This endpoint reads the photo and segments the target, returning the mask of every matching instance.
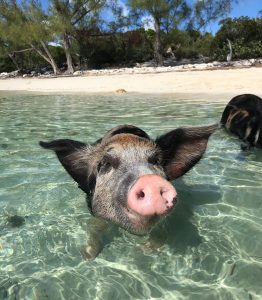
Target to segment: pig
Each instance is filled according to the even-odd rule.
[[[223,112],[222,117],[220,122],[222,126],[228,131],[236,135],[243,141],[240,147],[244,150],[248,150],[252,147],[262,148],[262,99],[256,95],[250,94],[243,94],[235,97],[229,102]]]
[[[79,188],[87,195],[86,200],[91,214],[100,221],[100,232],[108,228],[108,221],[113,223],[136,235],[144,235],[150,232],[152,228],[172,212],[177,202],[177,193],[175,188],[170,182],[186,173],[200,160],[206,149],[209,137],[218,128],[218,124],[207,126],[175,129],[154,139],[150,138],[148,134],[140,128],[130,125],[120,125],[107,132],[104,137],[92,144],[87,144],[77,141],[66,139],[61,139],[39,143],[43,148],[55,151],[58,159],[65,169],[78,184]],[[92,246],[88,245],[85,250],[87,258],[93,258],[100,252],[101,247],[92,242]],[[91,240],[97,239],[97,231],[93,229]]]

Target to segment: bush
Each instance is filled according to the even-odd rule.
[[[0,58],[0,73],[5,72],[10,72],[16,70],[16,68],[14,64],[12,63],[11,59],[7,56],[1,55]]]
[[[227,55],[229,52],[229,48],[227,40],[228,39],[231,41],[233,53],[233,59],[246,59],[262,57],[262,18],[255,18],[251,19],[247,17],[240,17],[242,18],[231,19],[231,18],[221,21],[221,27],[219,31],[218,31],[212,44],[213,56],[216,59],[221,60],[225,60]]]
[[[187,31],[183,31],[176,29],[167,34],[164,38],[165,48],[171,47],[177,59],[179,60],[183,58],[197,58],[201,55],[206,56],[210,56],[211,50],[211,45],[214,37],[209,33],[202,33],[198,31],[194,30]]]
[[[109,35],[98,33],[96,37],[92,37],[88,32],[81,32],[78,37],[80,49],[80,60],[83,67],[95,68],[99,68],[117,65],[127,65],[136,62],[142,62],[153,58],[152,32],[140,29],[138,30],[130,31],[123,33],[117,33],[113,35]]]

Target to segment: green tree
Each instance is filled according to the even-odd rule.
[[[192,16],[188,25],[189,28],[192,27],[196,29],[197,30],[204,28],[211,22],[221,18],[228,14],[231,11],[233,3],[237,3],[239,1],[237,0],[203,0],[201,1],[195,1],[192,12],[193,12]]]
[[[220,22],[221,27],[216,34],[212,46],[215,58],[220,60],[224,60],[228,52],[227,40],[230,40],[232,45],[233,51],[233,58],[238,59],[253,58],[262,57],[262,18],[257,18],[241,17],[239,18],[229,18],[225,19]]]
[[[156,63],[159,65],[163,65],[162,50],[161,31],[165,30],[167,33],[170,29],[174,29],[178,27],[182,24],[187,24],[187,27],[192,29],[196,28],[199,30],[205,26],[210,22],[215,20],[223,16],[230,11],[232,3],[237,0],[211,0],[193,1],[195,2],[184,0],[129,0],[129,4],[135,15],[140,16],[149,16],[153,19],[155,32],[155,40],[154,51]]]
[[[184,16],[188,11],[188,6],[185,0],[129,0],[129,4],[135,16],[139,17],[140,16],[149,16],[153,19],[155,32],[154,53],[155,58],[157,65],[163,65],[162,49],[161,34],[161,30],[164,24],[167,31],[174,22],[177,21],[178,17]]]
[[[11,58],[13,53],[33,50],[52,66],[54,73],[57,74],[60,72],[58,67],[49,49],[48,45],[53,39],[52,29],[49,24],[47,16],[44,13],[39,2],[35,1],[23,2],[20,6],[16,0],[1,0],[0,5],[0,39],[2,42],[2,46]]]
[[[67,64],[67,72],[70,74],[74,72],[74,66],[72,56],[72,49],[76,34],[76,30],[78,30],[84,27],[88,27],[91,23],[95,22],[101,9],[105,6],[106,2],[105,0],[50,0],[49,20],[54,32],[59,40],[61,40],[65,52]]]

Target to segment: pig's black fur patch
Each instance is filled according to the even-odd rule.
[[[256,95],[250,94],[243,94],[235,97],[229,102],[223,112],[221,120],[221,125],[227,129],[230,132],[237,135],[244,142],[242,146],[243,149],[247,149],[253,146],[260,148],[262,148],[262,99]]]

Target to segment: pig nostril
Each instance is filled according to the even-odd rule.
[[[137,198],[142,200],[145,196],[145,193],[143,191],[139,191],[141,192],[137,193]]]
[[[163,196],[163,194],[167,191],[165,189],[161,189],[160,191],[160,195]]]

